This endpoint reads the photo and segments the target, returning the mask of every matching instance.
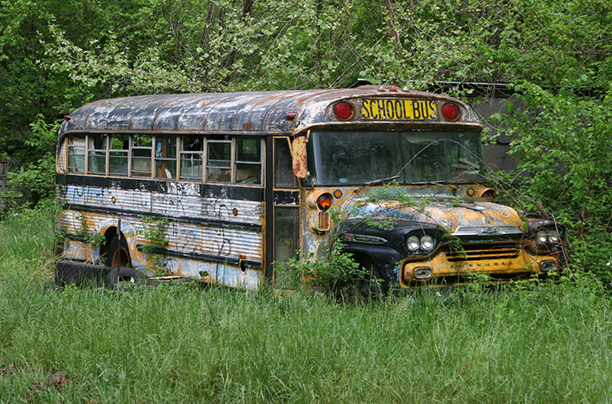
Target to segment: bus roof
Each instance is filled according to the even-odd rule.
[[[391,86],[363,86],[347,89],[274,91],[268,92],[211,93],[136,96],[101,100],[80,107],[67,117],[60,130],[60,136],[67,132],[128,132],[145,133],[149,132],[186,133],[236,133],[287,134],[300,132],[315,125],[364,124],[362,120],[357,122],[337,120],[330,111],[331,105],[343,99],[401,97],[405,98],[453,101],[461,110],[461,124],[480,128],[478,117],[467,104],[442,95],[401,89]],[[390,122],[396,126],[408,124],[405,122]],[[427,125],[423,121],[417,125]]]

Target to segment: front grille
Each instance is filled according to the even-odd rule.
[[[464,244],[454,249],[452,245],[447,255],[449,262],[468,261],[474,261],[496,259],[503,259],[516,258],[519,254],[519,247],[516,245],[475,244]]]

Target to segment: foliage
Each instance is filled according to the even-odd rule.
[[[8,190],[5,197],[9,199],[9,206],[15,207],[21,205],[27,199],[36,203],[40,200],[55,196],[55,157],[54,153],[59,123],[46,124],[43,116],[39,114],[36,121],[30,124],[30,134],[24,141],[24,147],[14,151],[13,155],[21,164],[20,170],[8,173],[6,183]]]
[[[300,1],[254,0],[126,0],[121,2],[1,0],[0,13],[0,111],[0,156],[19,155],[23,169],[11,175],[12,196],[23,199],[33,189],[32,202],[53,195],[53,135],[57,118],[94,99],[146,93],[343,87],[362,77],[376,84],[386,81],[413,88],[427,88],[438,82],[491,82],[525,83],[519,88],[530,108],[524,113],[515,108],[506,115],[509,134],[515,134],[514,153],[525,154],[522,167],[536,174],[532,180],[515,179],[511,185],[534,198],[533,207],[541,205],[567,227],[573,241],[575,266],[606,272],[601,263],[610,261],[603,252],[612,238],[605,212],[608,162],[602,156],[609,134],[608,113],[597,109],[601,100],[609,105],[612,76],[612,9],[603,0],[536,0],[493,1],[417,0],[373,2],[362,0],[306,0]],[[601,92],[591,99],[579,93],[576,86],[588,86]],[[560,114],[568,114],[554,125],[549,118],[560,118]],[[568,135],[574,131],[586,135],[579,138]],[[586,150],[593,150],[595,158],[586,157]],[[541,117],[530,126],[530,116]],[[459,86],[450,92],[462,95]],[[582,197],[589,200],[581,207]]]
[[[496,116],[503,126],[502,133],[513,137],[510,152],[521,161],[517,171],[508,177],[513,179],[509,187],[502,185],[520,208],[527,212],[537,213],[546,217],[566,229],[571,245],[571,268],[592,270],[608,283],[612,280],[610,269],[606,264],[611,261],[610,251],[612,247],[612,189],[612,125],[612,90],[600,98],[584,98],[579,92],[587,77],[579,81],[553,91],[528,83],[516,87],[518,100],[525,106],[519,109],[509,104],[507,114]]]
[[[345,305],[323,297],[298,291],[280,296],[271,293],[209,288],[203,290],[187,284],[136,289],[128,293],[114,290],[67,287],[61,291],[47,286],[53,270],[53,229],[55,222],[53,211],[36,209],[0,221],[0,402],[140,402],[155,403],[208,402],[212,403],[326,402],[353,403],[430,402],[432,397],[442,403],[505,402],[606,402],[612,394],[610,378],[610,348],[612,341],[612,304],[597,282],[586,274],[557,284],[518,285],[506,290],[463,295],[437,290],[388,299],[377,304]],[[405,380],[436,380],[415,386]]]
[[[79,227],[78,231],[76,235],[80,240],[94,248],[96,248],[106,242],[106,239],[104,235],[99,233],[94,230],[90,230],[85,216],[81,214],[76,217],[76,219],[79,223]],[[59,233],[58,238],[60,238],[63,236]]]
[[[145,226],[137,233],[147,241],[142,247],[143,252],[149,255],[149,261],[154,264],[152,269],[159,273],[165,273],[168,271],[160,265],[163,257],[163,256],[158,250],[167,246],[169,242],[167,238],[168,224],[168,219],[166,218],[145,217],[143,220]]]
[[[339,243],[324,257],[315,257],[312,253],[300,258],[294,257],[284,262],[277,263],[277,270],[282,278],[284,278],[286,285],[278,285],[298,288],[302,285],[309,289],[325,291],[338,299],[355,298],[355,285],[361,280],[368,275],[366,269],[352,259],[352,254],[342,252]]]

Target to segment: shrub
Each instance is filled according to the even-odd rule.
[[[530,84],[524,84],[516,87],[517,93],[516,97],[524,103],[525,109],[514,109],[510,103],[505,114],[498,114],[494,117],[503,125],[500,132],[513,137],[510,153],[516,155],[519,162],[518,169],[506,176],[498,175],[497,179],[505,196],[511,197],[518,208],[528,213],[539,214],[565,227],[570,245],[570,270],[590,270],[608,284],[612,279],[609,263],[611,259],[612,243],[612,189],[612,90],[600,97],[586,98],[580,93],[581,86],[586,82],[586,76],[580,81],[561,88],[555,92]]]

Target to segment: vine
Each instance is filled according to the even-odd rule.
[[[79,223],[79,228],[76,235],[77,239],[90,245],[95,249],[105,243],[106,239],[104,235],[94,231],[90,231],[89,226],[86,219],[84,215],[81,214],[76,217],[76,219]]]
[[[140,231],[136,232],[148,242],[141,247],[142,252],[148,255],[150,260],[153,264],[153,270],[159,274],[167,274],[168,270],[162,265],[163,256],[160,252],[160,249],[167,247],[170,241],[167,238],[168,222],[168,218],[160,218],[146,217],[142,219],[145,225]]]

